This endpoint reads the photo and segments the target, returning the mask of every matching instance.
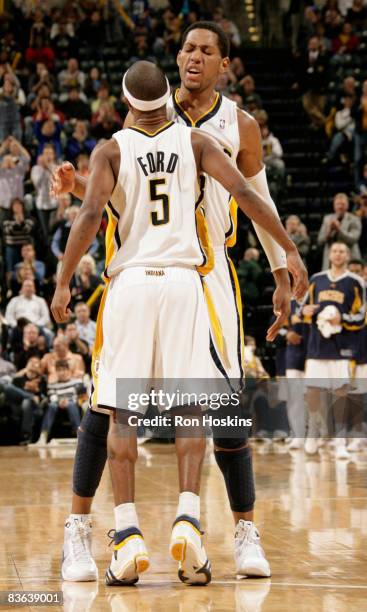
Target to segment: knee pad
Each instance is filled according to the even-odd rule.
[[[215,444],[226,450],[214,450],[215,459],[223,475],[230,504],[231,510],[235,512],[249,512],[253,510],[255,499],[255,490],[251,450],[248,446],[242,447],[246,443],[246,439],[219,439],[214,439]]]
[[[109,427],[109,416],[104,414],[95,412],[88,410],[85,415],[78,430],[78,441],[74,464],[73,477],[73,492],[80,497],[93,497],[99,485],[107,458],[107,438]]]

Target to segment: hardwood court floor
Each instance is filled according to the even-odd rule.
[[[176,465],[172,446],[145,444],[140,451],[137,473],[137,502],[141,525],[151,556],[151,568],[136,587],[105,587],[104,573],[111,555],[106,533],[113,525],[113,505],[108,473],[104,477],[94,505],[94,552],[100,572],[100,583],[64,583],[64,607],[56,606],[39,607],[38,610],[137,612],[164,611],[194,612],[221,611],[252,612],[299,612],[358,612],[367,609],[367,454],[359,454],[350,462],[335,461],[329,453],[310,459],[301,453],[285,454],[280,446],[268,454],[255,449],[254,458],[257,483],[256,521],[273,571],[272,579],[236,580],[232,555],[233,541],[233,525],[221,476],[209,450],[205,464],[202,489],[202,525],[206,532],[206,548],[213,565],[213,582],[205,588],[187,587],[178,581],[175,564],[167,555],[170,530],[176,507]],[[0,590],[61,590],[60,559],[64,520],[69,512],[71,472],[73,449],[30,450],[24,447],[0,448]]]

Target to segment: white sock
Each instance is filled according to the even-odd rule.
[[[124,503],[119,505],[114,508],[115,521],[115,525],[116,531],[121,531],[133,526],[140,528],[137,514],[135,506],[135,503]]]
[[[188,515],[194,518],[199,521],[200,519],[200,497],[192,492],[186,491],[179,494],[179,501],[177,509],[176,518],[181,515]]]
[[[83,522],[87,522],[91,523],[92,519],[92,514],[75,514],[71,513],[69,516],[69,520],[71,521],[78,520]]]

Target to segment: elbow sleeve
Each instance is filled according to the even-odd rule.
[[[286,256],[284,249],[272,238],[268,232],[255,223],[253,223],[256,233],[269,262],[272,272],[278,269],[287,267]],[[261,171],[254,176],[249,178],[245,177],[248,185],[251,188],[266,201],[270,208],[279,216],[276,206],[271,197],[267,182],[265,166]]]

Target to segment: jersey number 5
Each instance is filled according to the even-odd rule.
[[[152,225],[156,226],[167,224],[169,221],[169,196],[164,193],[157,193],[157,187],[160,185],[165,185],[167,180],[163,178],[161,179],[153,179],[149,181],[150,199],[151,202],[162,201],[162,214],[160,217],[156,211],[151,212]]]

